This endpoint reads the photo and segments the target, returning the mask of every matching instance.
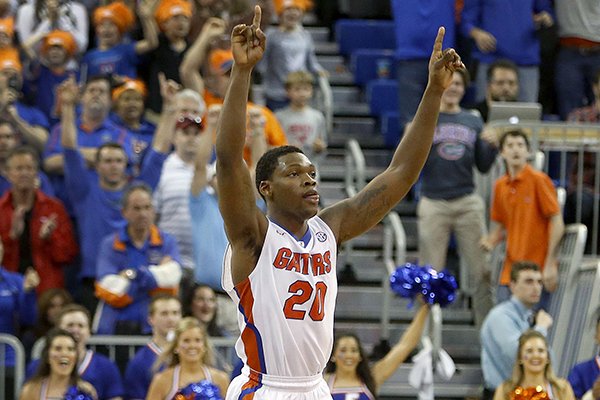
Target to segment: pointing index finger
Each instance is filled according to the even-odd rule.
[[[253,22],[252,24],[255,29],[259,29],[260,27],[262,11],[260,7],[261,6],[256,5],[254,11],[254,15]]]
[[[438,30],[438,32],[434,43],[433,50],[434,53],[441,53],[442,51],[442,46],[445,33],[445,29],[442,25]]]

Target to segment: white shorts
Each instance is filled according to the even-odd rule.
[[[262,375],[258,380],[256,374],[248,374],[243,371],[242,374],[233,379],[228,388],[226,400],[332,400],[329,388],[322,375],[307,377],[277,377]],[[248,375],[255,376],[251,379]]]

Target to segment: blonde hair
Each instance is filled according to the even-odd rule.
[[[314,79],[313,75],[306,71],[299,70],[301,71],[295,71],[288,74],[286,78],[285,84],[286,88],[288,88],[293,85],[298,84],[307,84],[314,85]]]
[[[544,372],[544,377],[550,384],[557,398],[564,398],[567,388],[564,381],[556,376],[552,368],[551,363],[550,354],[548,350],[548,343],[546,337],[538,331],[530,329],[524,332],[519,339],[519,344],[516,357],[516,361],[514,365],[511,378],[502,384],[502,388],[506,399],[509,400],[514,390],[521,385],[525,374],[523,364],[521,361],[521,353],[524,346],[530,339],[541,339],[544,343],[545,347],[548,352],[548,360]]]
[[[180,362],[179,355],[175,351],[179,343],[181,335],[185,332],[195,328],[200,329],[202,335],[204,348],[205,352],[202,358],[202,363],[207,366],[213,366],[213,356],[212,347],[209,341],[206,329],[200,321],[194,317],[186,317],[181,319],[175,330],[175,336],[173,340],[161,354],[157,359],[153,367],[153,371],[158,371],[161,365],[172,367],[178,365]]]

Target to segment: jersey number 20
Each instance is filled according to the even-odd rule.
[[[286,300],[284,307],[284,314],[287,319],[304,320],[306,313],[306,307],[301,307],[306,303],[311,302],[310,309],[308,313],[309,317],[314,321],[322,321],[325,313],[324,306],[327,289],[327,285],[321,281],[316,283],[314,289],[309,281],[299,280],[292,283],[289,287],[288,292],[294,294]]]

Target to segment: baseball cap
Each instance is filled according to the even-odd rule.
[[[129,90],[133,90],[139,93],[145,98],[147,94],[147,90],[146,86],[143,81],[136,79],[126,78],[124,82],[120,85],[113,89],[112,94],[112,98],[115,102],[125,91]]]
[[[4,49],[0,50],[0,70],[12,69],[20,73],[22,69],[22,67],[17,50],[13,48]]]

